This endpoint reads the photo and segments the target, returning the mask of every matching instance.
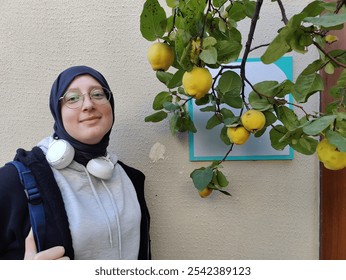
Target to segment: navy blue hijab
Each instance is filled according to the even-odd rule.
[[[75,160],[80,163],[86,165],[90,159],[106,155],[111,129],[103,138],[99,143],[92,145],[82,143],[69,135],[63,125],[61,114],[61,108],[59,98],[63,96],[71,82],[77,77],[79,76],[88,74],[97,80],[101,86],[111,91],[107,82],[103,75],[94,69],[86,66],[74,66],[62,71],[54,82],[52,86],[50,97],[50,109],[55,121],[54,126],[54,138],[63,139],[69,142],[75,149]],[[110,104],[112,108],[113,116],[113,124],[114,122],[114,101],[112,93],[110,99]]]

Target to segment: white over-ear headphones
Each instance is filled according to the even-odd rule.
[[[58,169],[62,169],[70,165],[73,160],[75,153],[75,151],[71,144],[65,140],[61,139],[54,139],[50,144],[47,151],[46,158],[48,162],[53,168]],[[112,177],[114,166],[114,164],[110,161],[109,156],[101,157],[93,159],[89,161],[86,167],[88,171],[91,174],[96,177],[105,180],[109,179]]]

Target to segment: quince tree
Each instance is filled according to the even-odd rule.
[[[140,30],[144,39],[161,44],[156,53],[151,50],[149,59],[163,64],[152,68],[156,71],[156,78],[167,87],[166,91],[159,92],[153,99],[153,113],[145,118],[145,122],[159,122],[169,117],[169,126],[173,134],[184,132],[195,133],[196,128],[187,108],[188,102],[194,102],[202,112],[212,113],[212,117],[206,123],[207,130],[221,125],[220,139],[230,147],[221,161],[214,161],[208,166],[194,170],[190,176],[201,197],[206,197],[214,190],[230,195],[225,189],[229,184],[228,179],[220,169],[234,145],[243,145],[251,134],[259,138],[268,129],[272,148],[280,151],[287,146],[304,155],[316,154],[325,167],[334,170],[346,168],[346,49],[337,49],[327,52],[325,46],[339,39],[329,31],[342,29],[346,19],[346,0],[328,3],[318,0],[309,2],[302,10],[287,19],[283,0],[273,0],[279,7],[282,23],[272,41],[260,46],[252,46],[264,0],[166,0],[163,8],[158,0],[145,0],[140,18]],[[285,55],[292,52],[304,54],[311,48],[317,48],[319,55],[318,59],[309,62],[294,82],[287,79],[281,82],[269,80],[254,84],[248,79],[245,66],[252,51],[262,48],[261,61],[266,64],[273,63]],[[328,93],[334,100],[327,105],[325,112],[307,112],[304,108],[310,97],[324,90],[325,86],[320,73],[333,74],[336,68],[341,68],[338,80]],[[243,35],[236,27],[239,21],[248,21],[248,33]],[[245,84],[251,87],[250,95],[244,94]],[[208,69],[217,69],[217,73],[213,78]],[[287,95],[293,95],[293,102],[288,101]],[[298,117],[297,110],[300,110],[303,117]],[[242,62],[238,64],[231,64],[237,60]],[[170,14],[166,15],[166,10],[171,10]],[[166,56],[168,61],[161,61]],[[242,42],[244,36],[245,46]]]

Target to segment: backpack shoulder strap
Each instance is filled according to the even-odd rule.
[[[45,247],[43,243],[45,239],[45,215],[42,198],[37,187],[36,181],[34,176],[29,168],[19,161],[13,161],[8,163],[14,165],[17,169],[21,182],[24,187],[24,190],[28,200],[29,213],[30,217],[31,224],[35,240],[38,252],[39,252]]]

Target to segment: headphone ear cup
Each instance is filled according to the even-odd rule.
[[[57,139],[59,140],[54,140],[49,146],[46,156],[46,158],[51,167],[55,168],[56,169],[62,169],[68,166],[73,160],[75,153],[75,151],[71,144],[67,142],[68,141],[61,139]]]
[[[106,157],[98,157],[100,158],[96,158],[89,161],[86,167],[89,173],[96,177],[101,179],[106,180],[110,179],[112,177],[114,168],[114,164]]]

